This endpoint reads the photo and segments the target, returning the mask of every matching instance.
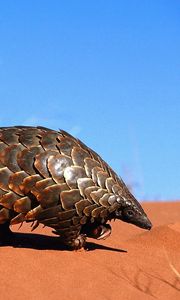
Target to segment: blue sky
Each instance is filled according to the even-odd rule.
[[[41,125],[55,129],[62,128],[77,136],[101,155],[126,182],[133,187],[134,195],[141,200],[172,200],[180,198],[180,52],[180,1],[146,1],[108,1],[102,0],[78,1],[28,1],[18,0],[12,1],[6,0],[0,2],[0,126],[18,125]]]

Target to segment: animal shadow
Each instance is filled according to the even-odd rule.
[[[49,236],[40,234],[28,233],[16,233],[14,232],[11,237],[0,243],[0,247],[7,246],[11,246],[15,248],[26,248],[40,250],[61,250],[59,251],[72,250],[66,246],[61,244],[60,239],[59,237],[53,236]],[[94,242],[87,242],[86,245],[85,250],[90,251],[99,250],[103,250],[126,253],[128,251],[121,249],[115,248],[103,245],[98,244]]]

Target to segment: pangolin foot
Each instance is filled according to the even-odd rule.
[[[80,234],[72,243],[71,245],[74,250],[78,250],[82,248],[84,248],[86,241],[86,235],[84,234]]]
[[[68,246],[70,249],[74,250],[78,250],[85,247],[86,241],[86,234],[79,234],[76,238],[72,240],[64,241],[64,244]]]

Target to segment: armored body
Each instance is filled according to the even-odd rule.
[[[40,223],[53,228],[54,232],[59,235],[60,242],[74,249],[79,249],[85,246],[86,237],[92,237],[98,239],[103,239],[110,235],[111,231],[111,227],[107,222],[112,219],[119,219],[136,225],[145,229],[150,229],[152,225],[141,206],[128,189],[124,183],[101,157],[79,140],[62,130],[60,132],[41,127],[28,127],[19,126],[0,128],[0,238],[1,242],[10,236],[10,232],[9,225],[25,222],[34,222],[33,229]]]

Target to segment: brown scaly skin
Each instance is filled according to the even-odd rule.
[[[33,230],[41,223],[54,229],[54,232],[60,236],[60,242],[68,246],[73,249],[79,249],[85,246],[86,237],[92,237],[98,239],[103,239],[109,236],[111,232],[111,227],[107,222],[112,219],[117,219],[134,224],[145,229],[150,229],[152,225],[141,206],[129,191],[124,183],[108,165],[104,162],[100,156],[81,142],[64,131],[56,131],[41,127],[28,127],[19,126],[15,127],[0,128],[0,238],[1,242],[9,238],[10,234],[9,225],[30,221],[34,222]]]

